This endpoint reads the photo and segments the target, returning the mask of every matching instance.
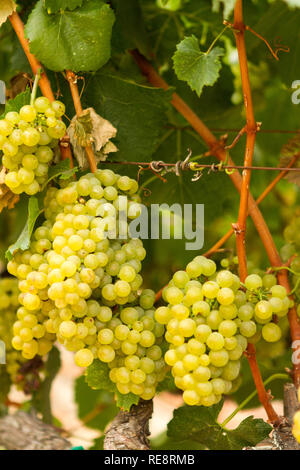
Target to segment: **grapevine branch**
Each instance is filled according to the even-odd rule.
[[[40,62],[36,58],[30,51],[29,44],[28,40],[25,38],[24,29],[24,25],[20,17],[16,11],[8,17],[12,26],[16,33],[22,47],[26,55],[32,70],[33,74],[36,75],[41,71],[41,76],[39,82],[39,86],[43,95],[49,99],[49,101],[54,101],[55,99],[49,80]],[[60,148],[62,159],[64,160],[68,158],[70,161],[70,166],[73,167],[73,163],[70,145],[67,134],[60,140]]]
[[[77,78],[75,74],[71,71],[67,69],[66,73],[70,88],[77,117],[81,116],[81,115],[83,111],[80,99],[80,97],[77,84]],[[95,158],[91,144],[88,144],[85,148],[85,149],[91,170],[93,173],[97,170],[97,166]]]
[[[178,94],[173,93],[171,103],[180,114],[184,117],[194,130],[198,133],[214,155],[221,161],[226,161],[227,154],[216,138],[191,108],[180,98]],[[250,192],[249,194],[248,209],[249,213],[252,218],[264,246],[269,259],[272,266],[280,267],[282,262],[273,239],[266,223]],[[162,88],[166,90],[170,87],[159,75],[154,68],[138,51],[134,50],[131,54],[142,72],[153,86]],[[292,341],[300,340],[300,327],[295,307],[290,309],[288,316],[290,325]],[[229,175],[235,187],[240,192],[242,184],[242,176],[237,172],[232,173],[234,174]],[[278,275],[278,282],[282,285],[290,292],[288,277],[286,272],[280,272]],[[300,365],[294,364],[294,372],[293,376],[296,387],[300,386]],[[234,166],[234,162],[229,158],[226,163]],[[300,350],[300,346],[293,351]]]
[[[251,167],[253,159],[255,141],[257,129],[257,125],[255,120],[249,76],[247,60],[247,56],[245,42],[245,26],[243,20],[243,13],[242,0],[237,0],[235,5],[233,30],[235,35],[236,43],[239,59],[241,77],[246,115],[246,124],[245,131],[247,136],[244,163],[244,167]],[[248,207],[249,191],[251,175],[251,169],[243,170],[240,202],[238,219],[237,223],[233,225],[236,237],[237,252],[239,263],[239,269],[241,281],[244,282],[247,275],[247,263],[245,246],[246,222],[248,211]]]

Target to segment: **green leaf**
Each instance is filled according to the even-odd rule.
[[[132,405],[137,405],[139,401],[139,397],[136,395],[132,393],[126,394],[127,395],[122,394],[117,391],[116,392],[116,405],[124,411],[130,411]]]
[[[219,72],[221,68],[221,63],[219,59],[224,53],[223,49],[216,47],[207,53],[200,50],[198,39],[194,35],[185,38],[177,46],[177,50],[173,56],[174,68],[176,74],[179,80],[186,81],[192,90],[200,97],[204,86],[211,86],[215,83],[219,76]]]
[[[49,167],[47,184],[53,179],[59,176],[62,180],[68,179],[72,176],[78,171],[78,167],[72,168],[71,168],[69,159],[68,159],[60,161],[58,164]]]
[[[104,440],[105,436],[101,436],[101,437],[95,439],[94,442],[93,446],[88,450],[104,450]]]
[[[174,416],[168,426],[168,436],[177,441],[184,440],[192,440],[204,445],[211,450],[239,450],[247,446],[254,446],[268,436],[272,429],[271,426],[260,419],[255,419],[251,416],[242,421],[236,429],[230,430],[223,428],[218,424],[217,419],[224,402],[220,403],[211,407],[196,407],[184,406],[174,411]]]
[[[60,368],[61,362],[60,358],[60,354],[57,348],[53,347],[48,356],[45,366],[45,378],[42,382],[37,392],[33,396],[32,403],[36,410],[42,413],[43,417],[43,421],[50,424],[52,423],[52,414],[51,409],[50,394],[52,383],[58,372]]]
[[[94,390],[101,390],[114,391],[114,386],[109,377],[109,369],[108,365],[104,363],[97,359],[87,368],[86,373],[85,379],[88,385]]]
[[[19,112],[21,108],[25,105],[29,104],[30,102],[31,93],[29,88],[27,87],[25,91],[20,93],[13,99],[7,101],[5,105],[5,109],[3,114],[0,118],[0,119],[4,118],[7,113],[13,111]]]
[[[104,74],[100,72],[95,75],[89,82],[85,91],[85,98],[88,103],[92,103],[98,114],[107,119],[116,127],[118,131],[115,141],[119,151],[116,155],[116,159],[125,159],[138,161],[145,160],[150,160],[162,133],[163,126],[166,122],[166,112],[169,108],[169,103],[171,96],[171,92],[140,85],[116,76]]]
[[[22,231],[17,240],[14,244],[10,246],[6,252],[6,258],[11,261],[13,255],[18,249],[23,251],[29,248],[31,236],[38,216],[42,213],[42,209],[40,209],[39,202],[38,198],[31,196],[28,202],[28,217],[25,225]]]
[[[107,425],[115,416],[118,412],[118,408],[116,407],[112,393],[106,391],[92,390],[85,381],[84,376],[80,376],[76,381],[75,386],[75,400],[78,406],[78,415],[80,419],[83,419],[85,425],[89,427],[103,431]],[[95,411],[95,415],[87,419],[92,411]]]
[[[43,0],[39,0],[36,6],[30,15],[27,22],[25,31],[30,43],[30,50],[45,66],[51,70],[58,71],[69,69],[75,72],[84,71],[93,71],[97,70],[101,67],[109,60],[111,52],[110,44],[112,28],[115,19],[114,14],[110,6],[101,1],[95,0],[86,0],[82,7],[73,11],[64,11],[49,15],[43,6]]]
[[[82,6],[84,0],[42,0],[44,1],[44,5],[47,10],[48,14],[56,13],[61,10],[71,10],[71,11],[77,8]]]

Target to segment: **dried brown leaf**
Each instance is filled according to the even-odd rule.
[[[12,0],[1,0],[0,11],[0,26],[4,23],[5,23],[7,19],[16,9],[16,5],[14,1]]]
[[[79,164],[80,168],[87,169],[89,166],[85,151],[85,146],[89,144],[92,145],[97,163],[101,161],[105,161],[109,153],[117,151],[117,147],[109,140],[116,136],[117,130],[109,121],[97,114],[93,108],[86,108],[80,117],[74,116],[67,131],[72,145],[74,154]]]

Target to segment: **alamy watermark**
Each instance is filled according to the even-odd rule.
[[[105,237],[111,239],[127,239],[129,235],[132,238],[139,238],[143,240],[150,239],[177,239],[175,240],[183,239],[188,240],[185,244],[185,250],[198,250],[202,248],[204,244],[204,204],[185,204],[181,205],[176,203],[170,206],[167,204],[152,204],[148,207],[140,203],[135,204],[129,203],[126,196],[120,196],[118,202],[118,220],[116,217],[116,211],[113,205],[109,203],[101,205],[100,208],[104,216],[102,228]],[[128,218],[132,219],[128,224]]]

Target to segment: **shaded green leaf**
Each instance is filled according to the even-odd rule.
[[[113,391],[113,384],[109,377],[109,369],[108,365],[104,363],[97,359],[87,368],[86,373],[85,379],[88,385],[94,390],[102,390]]]
[[[86,101],[92,103],[98,114],[107,119],[116,127],[118,131],[115,141],[119,151],[116,155],[116,159],[125,159],[138,161],[150,159],[160,138],[162,131],[162,127],[166,120],[166,112],[169,107],[169,103],[171,96],[171,92],[140,85],[116,76],[108,75],[101,73],[97,73],[89,82],[86,88],[85,95]]]
[[[112,28],[114,21],[114,14],[110,6],[102,1],[94,0],[86,0],[82,7],[73,11],[65,11],[49,15],[43,6],[43,0],[39,0],[36,6],[30,15],[27,22],[25,31],[30,43],[30,50],[45,66],[51,70],[58,71],[69,69],[75,72],[84,71],[95,71],[104,65],[110,59],[110,44]]]
[[[272,429],[271,426],[260,419],[255,419],[251,416],[242,421],[236,429],[232,430],[228,430],[222,427],[218,424],[217,419],[223,405],[222,400],[220,403],[211,407],[196,407],[184,406],[174,411],[174,416],[168,426],[168,436],[176,440],[192,440],[204,445],[211,450],[239,450],[247,446],[254,446],[268,436]]]
[[[221,67],[221,63],[219,59],[224,53],[223,49],[216,47],[207,53],[200,50],[198,39],[194,35],[185,38],[177,46],[177,50],[173,56],[174,68],[176,74],[179,80],[186,81],[192,90],[196,92],[199,97],[204,86],[210,86],[214,84],[218,78]]]
[[[71,168],[69,159],[68,159],[60,161],[58,164],[49,167],[47,184],[53,179],[59,176],[62,180],[68,179],[72,176],[78,171],[78,167],[72,168]]]
[[[42,381],[38,391],[34,394],[32,399],[32,403],[36,410],[42,413],[43,421],[47,423],[52,423],[52,414],[51,409],[50,394],[52,383],[58,372],[60,368],[61,362],[60,358],[60,354],[57,348],[53,347],[49,354],[46,362],[44,371],[45,375],[45,379]]]
[[[109,422],[114,418],[118,411],[113,398],[113,393],[99,390],[92,390],[85,381],[84,376],[80,376],[76,381],[75,386],[75,400],[78,406],[78,414],[79,418],[84,420],[84,424],[89,427],[98,429],[103,431]]]
[[[28,201],[28,215],[26,223],[22,231],[17,240],[14,244],[10,246],[6,252],[6,259],[11,260],[13,255],[18,249],[23,251],[29,248],[31,236],[37,219],[40,214],[41,214],[42,210],[39,205],[39,201],[37,197],[31,196]]]

